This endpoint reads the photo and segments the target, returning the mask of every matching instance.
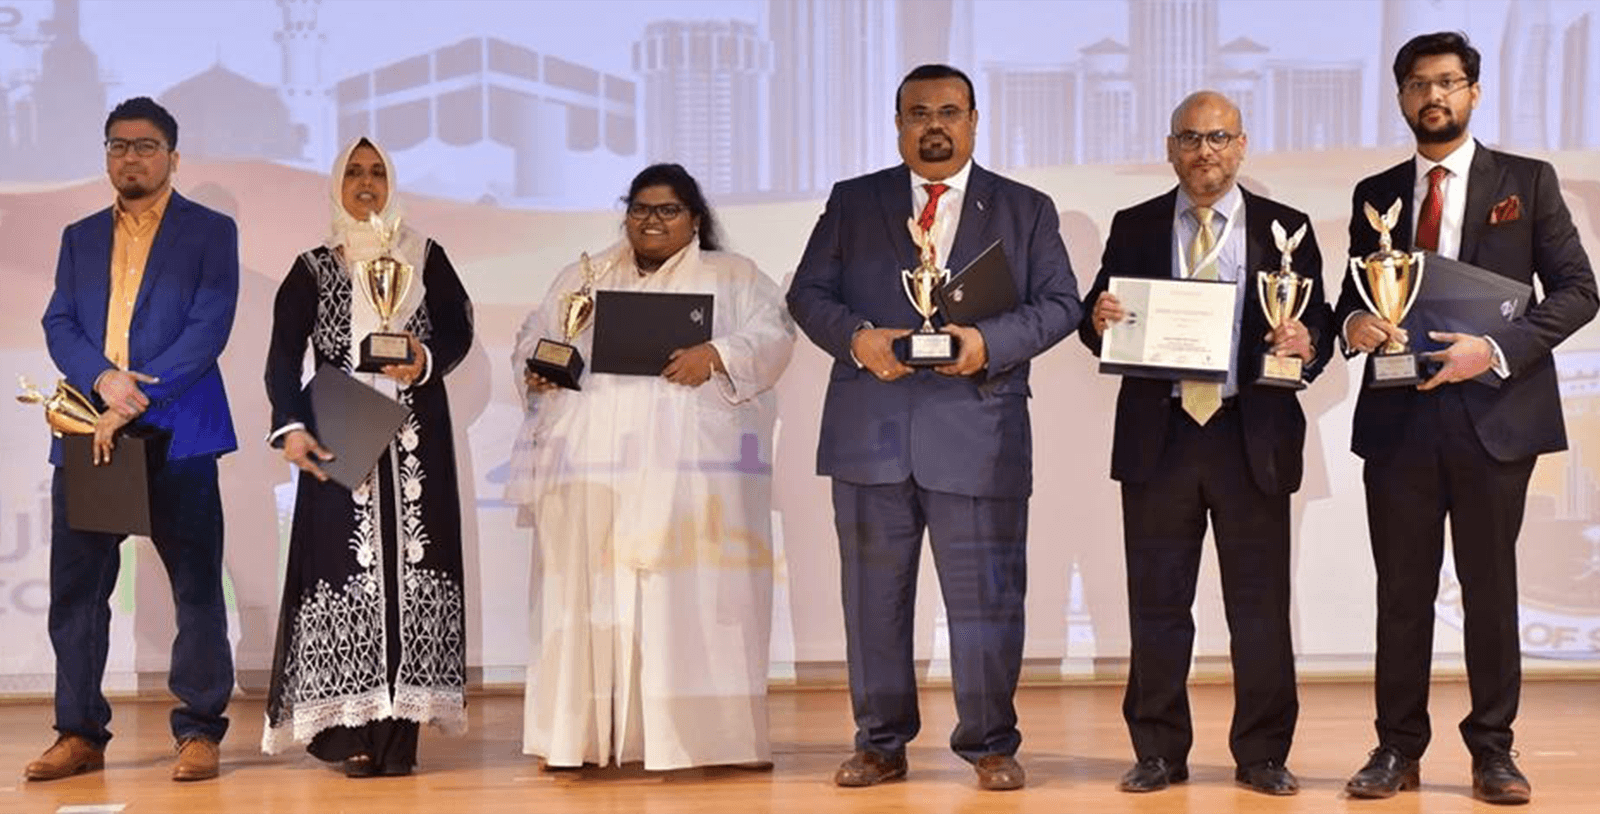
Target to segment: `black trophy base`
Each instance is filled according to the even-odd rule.
[[[61,438],[66,485],[67,525],[76,531],[146,536],[153,534],[151,497],[153,479],[164,465],[170,436],[164,431],[140,425],[130,425],[116,435],[110,463],[98,466],[93,463],[93,435],[67,435]]]
[[[365,337],[360,344],[358,364],[354,370],[365,373],[381,373],[383,368],[392,365],[409,365],[415,361],[407,334],[373,333]]]
[[[1304,389],[1307,385],[1303,378],[1303,360],[1296,356],[1279,356],[1269,353],[1263,355],[1260,376],[1256,379],[1255,384],[1265,386],[1296,390]]]
[[[893,341],[895,356],[904,364],[913,367],[930,367],[947,365],[955,362],[959,355],[959,343],[955,335],[939,332],[928,332],[918,331]]]
[[[535,374],[559,387],[576,391],[582,390],[579,380],[585,368],[585,363],[580,352],[572,345],[542,338],[536,346],[532,356],[527,359],[526,368],[528,372]]]
[[[1366,386],[1375,389],[1405,387],[1415,387],[1423,381],[1417,353],[1375,354],[1371,355],[1370,373]]]

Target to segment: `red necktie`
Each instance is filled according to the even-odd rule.
[[[939,198],[949,189],[948,185],[940,183],[923,184],[928,193],[929,197],[918,218],[917,224],[925,232],[930,229],[935,219]]]
[[[1439,236],[1442,218],[1443,200],[1442,183],[1450,171],[1441,165],[1437,165],[1428,172],[1429,189],[1422,204],[1414,243],[1416,248],[1438,252]]]

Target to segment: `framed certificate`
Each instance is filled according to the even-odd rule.
[[[1224,382],[1235,353],[1233,342],[1237,283],[1231,281],[1114,277],[1109,280],[1109,290],[1122,304],[1128,318],[1110,326],[1102,336],[1099,372],[1153,378]]]

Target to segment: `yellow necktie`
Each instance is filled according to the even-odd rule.
[[[1218,269],[1214,259],[1207,261],[1207,257],[1216,242],[1211,229],[1213,211],[1210,207],[1197,206],[1192,210],[1199,223],[1199,227],[1189,249],[1189,262],[1194,271],[1194,279],[1218,280]],[[1222,402],[1222,383],[1183,380],[1180,388],[1182,408],[1202,427],[1220,409]]]

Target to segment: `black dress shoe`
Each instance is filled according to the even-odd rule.
[[[1142,758],[1122,776],[1119,785],[1120,791],[1137,793],[1158,791],[1167,788],[1170,784],[1184,782],[1189,778],[1186,765],[1176,765],[1161,756],[1150,756]]]
[[[1476,799],[1495,804],[1524,804],[1529,802],[1531,795],[1531,787],[1527,779],[1516,766],[1510,754],[1498,753],[1474,761],[1472,776],[1473,795]]]
[[[868,750],[858,750],[848,759],[841,764],[834,776],[835,785],[846,787],[861,787],[870,786],[889,781],[903,779],[907,772],[907,763],[904,753],[892,756]]]
[[[1371,799],[1392,797],[1399,791],[1416,789],[1420,783],[1418,761],[1405,756],[1392,746],[1381,746],[1371,752],[1367,764],[1346,783],[1345,792],[1352,797]]]
[[[1286,767],[1283,762],[1275,759],[1236,768],[1235,778],[1237,783],[1252,790],[1269,795],[1282,796],[1295,795],[1298,791],[1298,781]]]
[[[380,772],[377,763],[367,754],[357,754],[343,760],[341,765],[343,773],[349,778],[367,778],[379,776]]]

